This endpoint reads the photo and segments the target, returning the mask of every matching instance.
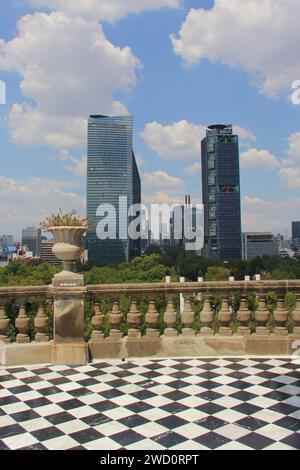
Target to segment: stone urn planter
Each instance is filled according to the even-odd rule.
[[[75,263],[84,251],[83,242],[83,236],[86,231],[86,226],[58,226],[56,227],[49,227],[48,230],[52,233],[54,237],[55,243],[52,250],[54,255],[63,263],[64,272],[73,272]]]

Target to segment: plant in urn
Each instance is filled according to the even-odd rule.
[[[60,273],[54,276],[54,285],[59,286],[63,285],[67,287],[69,282],[72,287],[76,285],[81,286],[83,283],[83,276],[74,272],[74,267],[75,263],[80,257],[84,251],[83,240],[83,236],[86,231],[86,227],[87,219],[83,219],[75,210],[64,215],[60,209],[60,213],[49,216],[43,223],[42,228],[52,233],[55,242],[52,249],[53,253],[58,260],[62,261],[63,265],[63,271]]]

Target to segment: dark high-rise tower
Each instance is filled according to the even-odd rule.
[[[204,246],[204,255],[207,257],[217,258],[225,260],[230,258],[241,259],[242,255],[241,230],[241,208],[240,185],[239,152],[239,143],[238,136],[233,134],[232,125],[214,125],[208,127],[206,137],[202,142],[202,184],[204,211],[204,233],[205,237]]]
[[[292,240],[299,239],[300,239],[300,221],[296,221],[292,222]]]
[[[125,262],[132,256],[140,255],[140,240],[134,241],[124,234],[120,235],[119,217],[125,218],[128,227],[130,221],[126,208],[119,206],[120,197],[127,197],[128,206],[141,203],[141,182],[133,150],[133,120],[132,116],[110,117],[98,115],[89,117],[88,128],[88,154],[87,177],[87,215],[89,219],[87,235],[88,261],[92,263],[101,265]],[[96,227],[101,218],[96,215],[98,207],[103,204],[114,206],[116,213],[116,219],[117,239],[100,240],[97,236]]]

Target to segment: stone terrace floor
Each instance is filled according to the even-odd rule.
[[[245,359],[212,359],[153,360],[141,359],[125,362],[118,360],[96,363],[80,367],[54,366],[37,366],[0,369],[0,449],[48,449],[52,450],[81,449],[112,450],[116,449],[149,450],[260,449],[300,449],[300,364],[284,359]]]

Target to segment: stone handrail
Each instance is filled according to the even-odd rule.
[[[170,283],[149,283],[133,284],[89,285],[85,288],[88,293],[93,293],[98,292],[104,294],[118,293],[121,294],[143,294],[158,293],[156,294],[189,292],[204,293],[215,295],[218,294],[224,294],[230,292],[235,292],[247,294],[252,292],[261,293],[265,293],[272,291],[281,294],[291,291],[296,293],[300,293],[300,281],[290,280],[284,281],[244,281],[222,282],[202,282]]]
[[[65,348],[69,348],[69,358],[73,357],[72,343],[82,348],[88,347],[90,355],[94,358],[126,356],[167,354],[171,341],[174,347],[171,351],[175,354],[181,343],[191,342],[194,349],[187,350],[186,355],[200,354],[197,344],[207,340],[211,346],[211,338],[219,345],[222,338],[230,341],[233,347],[247,350],[248,338],[259,342],[261,350],[264,351],[267,337],[272,338],[279,347],[274,349],[279,355],[283,342],[288,343],[292,335],[300,340],[300,281],[290,280],[288,281],[250,281],[122,284],[106,284],[71,287],[67,285],[33,286],[23,286],[0,288],[0,340],[8,345],[14,341],[19,345],[50,344],[49,332],[53,326],[49,322],[49,313],[54,315],[54,340],[56,355],[50,357],[64,357]],[[284,301],[285,295],[290,292],[296,294],[296,304],[292,312],[288,310]],[[277,295],[277,301],[272,312],[267,303],[267,295],[270,291]],[[128,296],[130,305],[128,314],[121,311],[120,300],[122,296]],[[146,312],[139,312],[139,300],[142,295],[146,297]],[[248,300],[249,294],[255,294],[257,298],[257,308],[251,308]],[[232,294],[239,294],[240,300],[235,306],[230,304]],[[158,308],[157,300],[159,296],[165,298],[166,308]],[[108,299],[108,311],[102,311],[104,299]],[[85,309],[89,312],[84,321],[84,301],[88,302]],[[199,300],[198,311],[193,307]],[[217,304],[215,300],[217,295],[221,301]],[[180,309],[178,303],[179,294],[181,298]],[[34,309],[30,300],[34,298]],[[84,325],[88,328],[84,336]]]

